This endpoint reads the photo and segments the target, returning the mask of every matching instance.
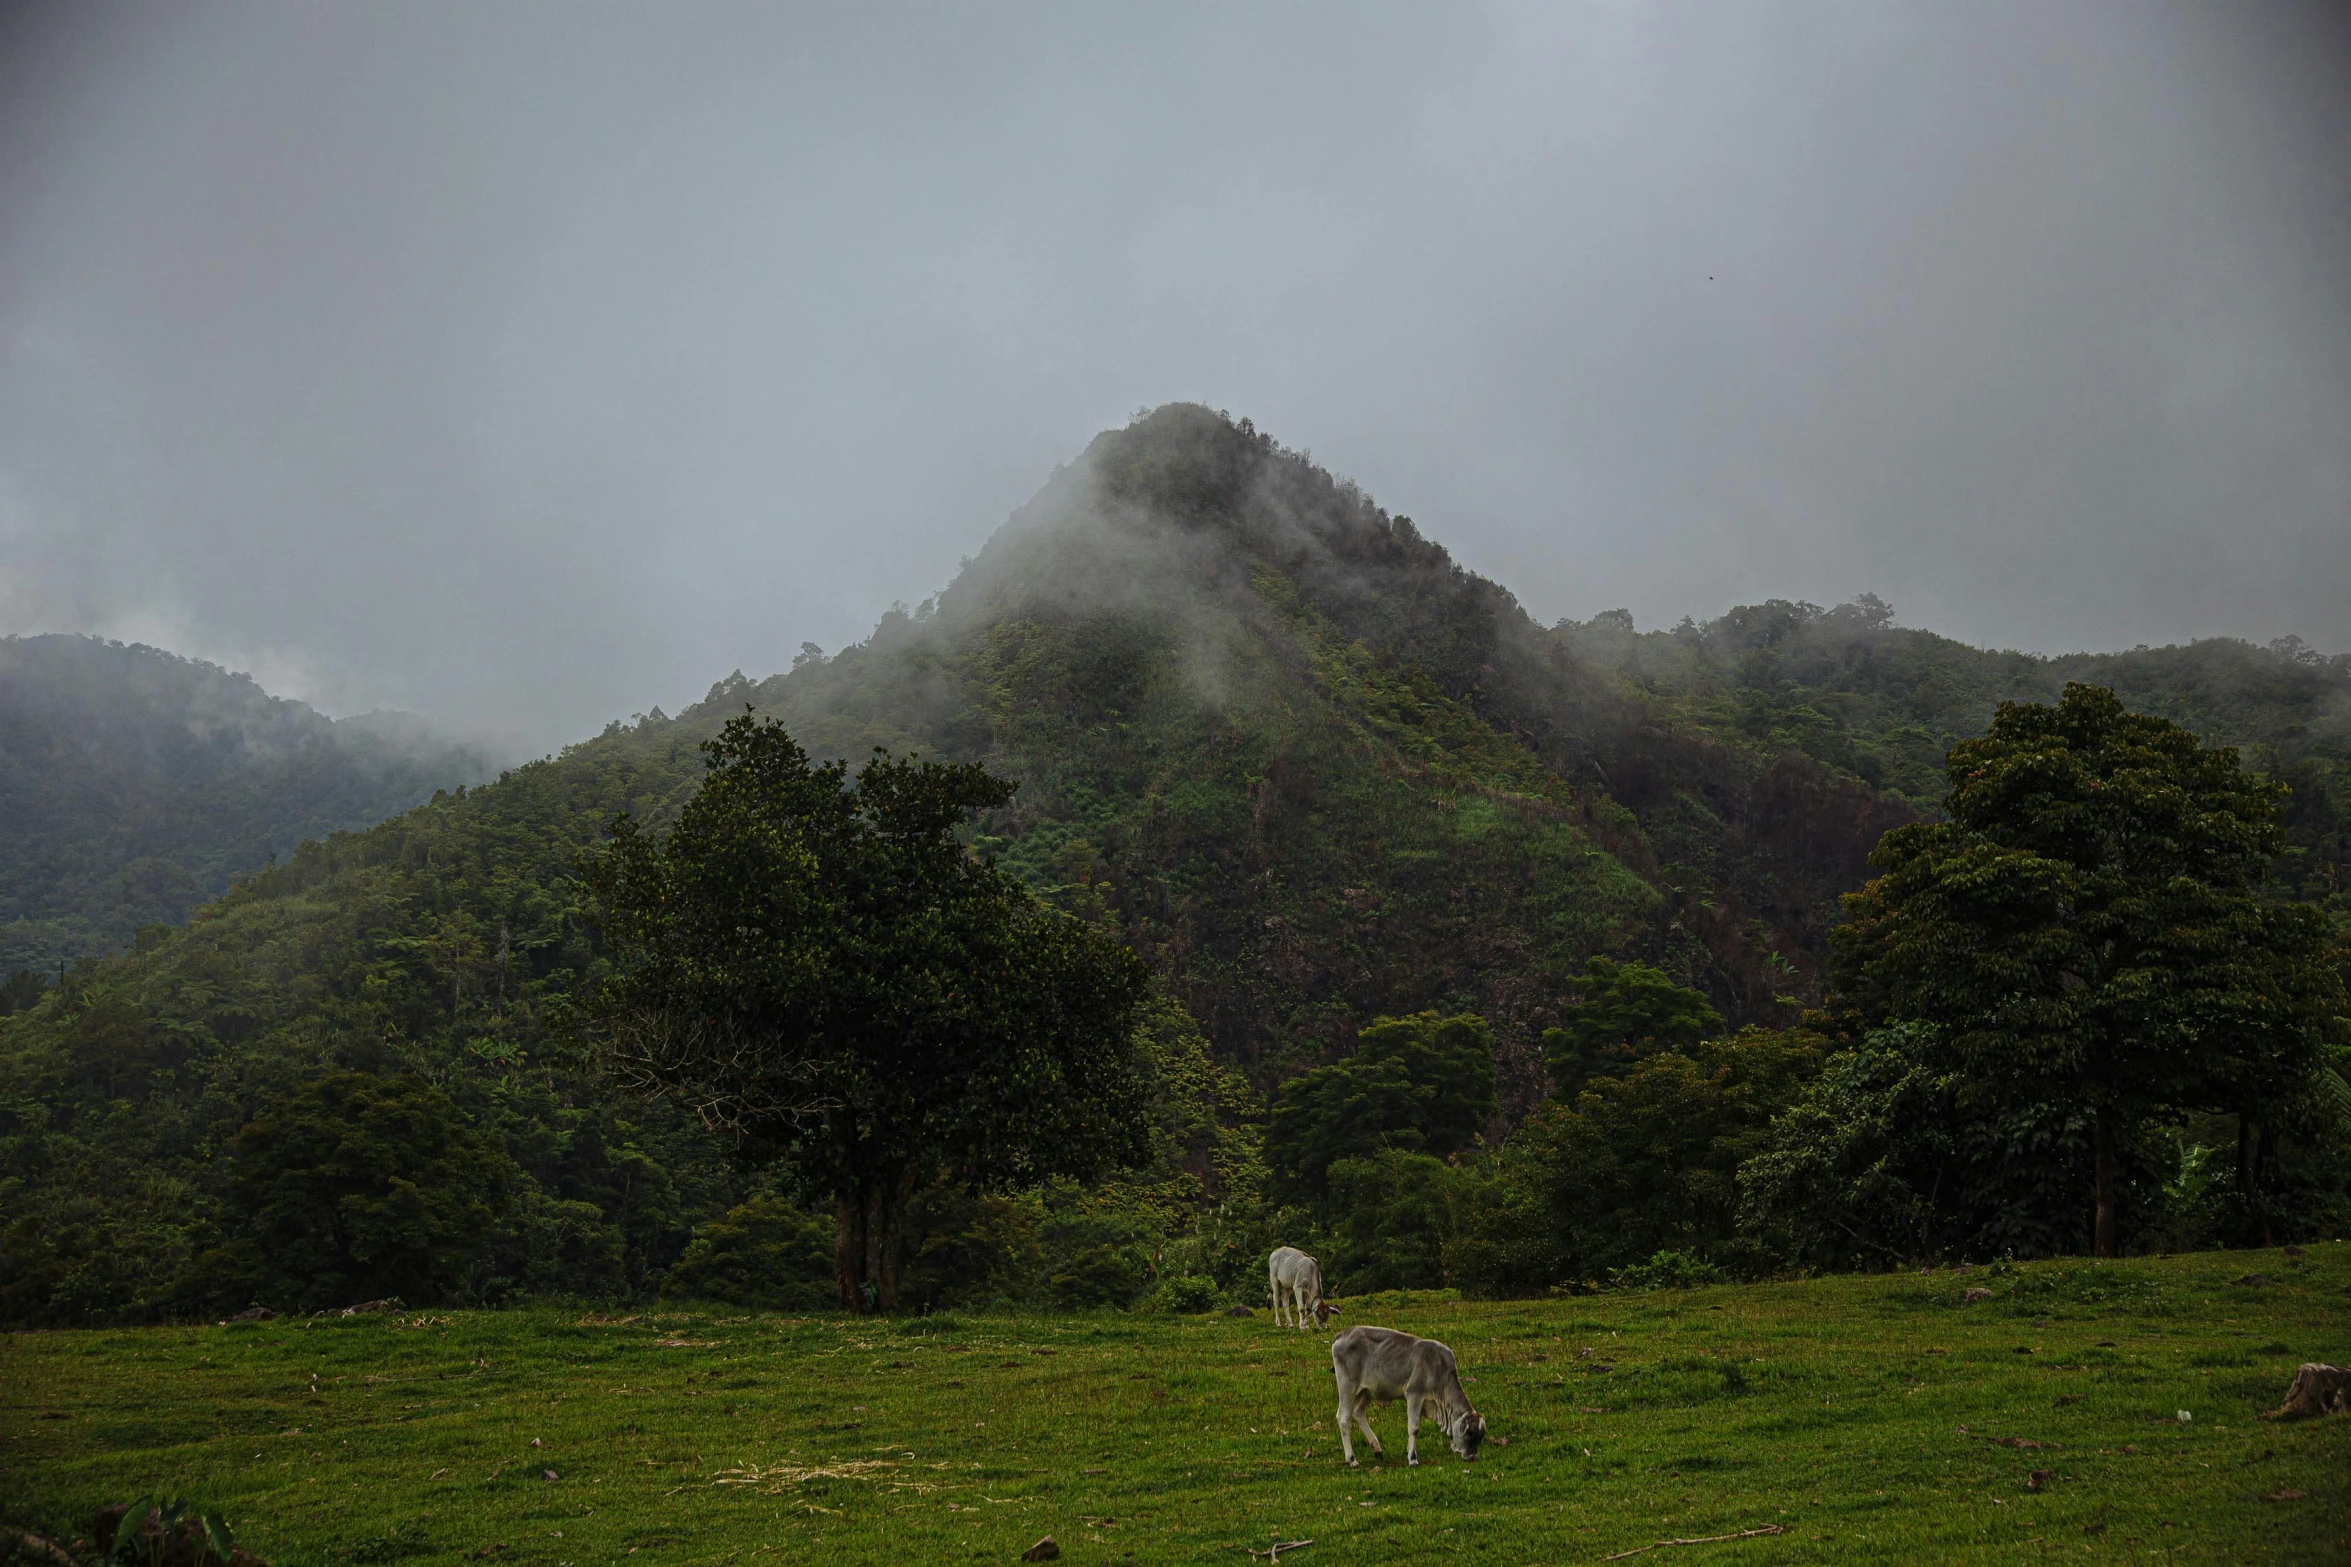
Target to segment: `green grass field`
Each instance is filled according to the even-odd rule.
[[[2332,1243],[2295,1260],[2273,1252],[2030,1266],[2009,1275],[1871,1277],[1509,1304],[1361,1296],[1340,1320],[1404,1327],[1451,1343],[1497,1444],[1465,1466],[1427,1426],[1419,1469],[1404,1466],[1400,1405],[1374,1413],[1390,1456],[1346,1469],[1335,1446],[1327,1338],[1277,1330],[1268,1319],[1070,1316],[861,1319],[666,1310],[623,1320],[548,1309],[9,1336],[0,1350],[0,1510],[27,1526],[77,1530],[100,1504],[166,1489],[228,1516],[243,1543],[272,1563],[684,1567],[687,1563],[1008,1561],[1049,1533],[1070,1561],[1233,1561],[1278,1540],[1311,1539],[1295,1562],[1591,1562],[1656,1541],[1781,1526],[1783,1534],[1651,1550],[1641,1562],[2008,1561],[2039,1555],[2241,1562],[2351,1560],[2351,1416],[2284,1426],[2260,1423],[2301,1360],[2351,1360],[2351,1247]]]

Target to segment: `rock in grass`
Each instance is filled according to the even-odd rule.
[[[1049,1535],[1042,1538],[1022,1553],[1021,1560],[1029,1562],[1038,1562],[1056,1560],[1061,1556],[1060,1548],[1054,1538]]]
[[[1970,1304],[1992,1299],[1994,1291],[1978,1286],[1969,1288],[1962,1294],[1962,1304]]]
[[[2304,1363],[2298,1370],[2280,1407],[2259,1417],[2268,1421],[2287,1421],[2318,1417],[2331,1413],[2351,1411],[2351,1370],[2323,1363]]]

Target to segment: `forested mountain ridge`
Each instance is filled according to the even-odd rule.
[[[2351,653],[2325,657],[2292,636],[2262,647],[2223,637],[2174,646],[2052,656],[1979,649],[1932,632],[1895,626],[1890,605],[1868,595],[1835,609],[1781,600],[1737,608],[1715,621],[1638,634],[1621,610],[1555,628],[1576,652],[1679,723],[1728,740],[1807,755],[1929,809],[1944,789],[1943,756],[1953,743],[1980,734],[2000,701],[2053,702],[2069,681],[2109,687],[2130,709],[2169,719],[2215,742],[2240,747],[2248,764],[2290,785],[2285,817],[2291,847],[2276,871],[2291,895],[2325,901],[2343,894],[2342,868],[2351,852]]]
[[[822,754],[855,756],[874,743],[976,757],[1023,783],[1018,802],[989,827],[988,844],[1061,899],[1117,922],[1230,1058],[1280,1068],[1336,1048],[1373,1015],[1466,1005],[1498,1020],[1522,1106],[1540,1079],[1527,1048],[1591,953],[1646,955],[1719,997],[1732,1014],[1762,1020],[1813,992],[1821,932],[1879,832],[1913,813],[1819,763],[1657,726],[1651,711],[1415,528],[1252,429],[1197,408],[1171,407],[1101,439],[1008,524],[949,589],[917,614],[887,618],[871,642],[743,693]]]
[[[223,892],[233,877],[331,832],[368,826],[448,788],[488,776],[482,756],[429,734],[418,721],[393,713],[333,721],[301,703],[268,696],[250,677],[148,647],[53,635],[0,639],[0,974],[119,949],[144,925],[180,923],[200,903]]]
[[[984,762],[1022,787],[977,839],[1060,906],[1113,926],[1139,949],[1218,1055],[1266,1087],[1341,1053],[1374,1015],[1471,1010],[1493,1021],[1506,1122],[1544,1092],[1540,1039],[1596,954],[1645,959],[1705,993],[1732,1022],[1783,1022],[1817,996],[1825,933],[1878,837],[1931,800],[1903,752],[2053,667],[1888,627],[1877,606],[1758,606],[1706,627],[1642,637],[1613,620],[1545,628],[1401,519],[1246,424],[1180,405],[1103,436],[1020,511],[934,602],[886,616],[869,641],[756,684],[736,674],[674,719],[656,714],[368,828],[312,840],[139,952],[82,967],[27,1015],[0,1021],[0,1320],[78,1321],[243,1303],[267,1273],[248,1243],[263,1197],[240,1133],[271,1107],[342,1090],[343,1071],[428,1086],[483,1143],[449,1166],[454,1189],[498,1169],[494,1224],[467,1244],[461,1294],[648,1289],[747,1187],[722,1148],[668,1105],[620,1100],[570,1042],[563,1009],[604,958],[578,910],[573,868],[617,810],[664,823],[701,779],[698,744],[747,707],[782,720],[814,754],[859,759],[875,744]],[[2286,766],[2331,768],[2342,672],[2286,652],[2204,644],[2135,662],[2159,702],[2222,705]],[[1765,665],[1740,638],[1757,617],[1786,623]],[[2322,888],[2337,862],[2320,831],[2306,857]],[[1199,1044],[1175,1012],[1162,1028],[1179,1054]],[[365,1113],[397,1128],[417,1107],[378,1103]],[[1881,673],[1904,657],[1924,672],[1904,681]]]

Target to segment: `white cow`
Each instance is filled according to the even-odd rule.
[[[1405,1400],[1408,1463],[1417,1464],[1417,1429],[1431,1406],[1454,1451],[1466,1461],[1474,1461],[1486,1431],[1484,1419],[1470,1404],[1460,1382],[1453,1352],[1443,1343],[1384,1328],[1366,1325],[1350,1328],[1333,1339],[1332,1356],[1338,1396],[1337,1419],[1344,1457],[1350,1466],[1355,1464],[1349,1425],[1358,1424],[1375,1454],[1384,1451],[1366,1416],[1370,1403]]]
[[[1269,1289],[1277,1325],[1284,1325],[1284,1305],[1286,1296],[1290,1306],[1290,1325],[1307,1328],[1306,1315],[1311,1313],[1317,1326],[1325,1324],[1336,1309],[1322,1298],[1322,1280],[1316,1259],[1293,1247],[1283,1246],[1269,1255]]]

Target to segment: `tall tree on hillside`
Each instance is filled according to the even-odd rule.
[[[842,763],[816,766],[780,726],[739,717],[706,746],[707,780],[663,839],[625,815],[583,867],[592,918],[619,960],[590,1000],[589,1014],[621,1079],[644,1091],[677,1095],[757,1162],[781,1159],[836,1209],[836,1277],[843,1306],[896,1305],[903,1215],[914,1192],[940,1176],[981,1189],[1065,1175],[1085,1177],[1146,1155],[1148,1076],[1135,1035],[1149,981],[1140,960],[1107,935],[1041,906],[1008,874],[966,852],[955,831],[976,812],[1007,804],[1015,787],[975,766],[909,761],[879,752],[853,780]]]
[[[2117,1143],[2141,1119],[2202,1108],[2258,1119],[2311,1090],[2346,1005],[2327,920],[2317,910],[2265,898],[2261,881],[2280,844],[2277,785],[2244,773],[2232,748],[2206,746],[2170,721],[2128,712],[2110,690],[2069,684],[2057,705],[2002,703],[1987,734],[1951,750],[1944,821],[1888,832],[1871,860],[1880,875],[1847,901],[1848,922],[1836,933],[1836,984],[1862,1023],[1920,1022],[1967,1075],[2005,1101],[2078,1103],[2093,1117],[2095,1252],[2114,1256],[2119,1245]]]
[[[1380,1017],[1360,1032],[1354,1056],[1313,1069],[1281,1085],[1267,1127],[1267,1157],[1276,1196],[1325,1206],[1330,1198],[1329,1171],[1334,1162],[1384,1148],[1445,1158],[1472,1146],[1496,1111],[1497,1093],[1492,1029],[1482,1017],[1467,1013],[1445,1016],[1428,1011],[1401,1018]]]
[[[1685,1050],[1703,1040],[1727,1035],[1727,1023],[1702,993],[1679,986],[1661,970],[1638,962],[1619,964],[1603,955],[1590,958],[1577,1001],[1562,1008],[1562,1025],[1546,1030],[1541,1039],[1556,1098],[1571,1105],[1584,1084],[1595,1075],[1622,1072],[1641,1059],[1660,1050]]]
[[[444,1093],[420,1079],[334,1069],[276,1097],[240,1130],[228,1150],[227,1208],[235,1237],[224,1251],[201,1259],[191,1276],[198,1288],[218,1292],[215,1306],[244,1305],[256,1297],[285,1306],[317,1307],[394,1294],[418,1305],[445,1298],[460,1286],[498,1217],[516,1172],[494,1138],[483,1135]]]

